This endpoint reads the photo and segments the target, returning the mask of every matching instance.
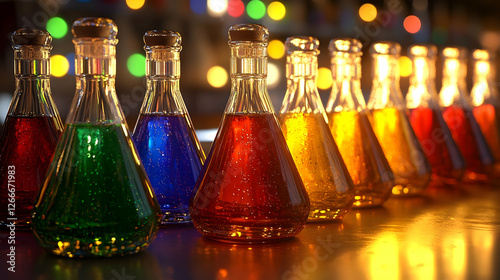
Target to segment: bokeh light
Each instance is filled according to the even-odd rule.
[[[258,0],[251,0],[247,5],[246,10],[249,17],[256,20],[262,19],[266,13],[266,7],[264,3],[262,1]]]
[[[207,11],[210,16],[215,17],[220,17],[226,13],[228,6],[228,1],[226,0],[208,0],[207,3]]]
[[[68,33],[68,26],[65,20],[59,17],[51,17],[47,22],[46,27],[47,31],[51,34],[52,37],[57,39],[62,38]]]
[[[399,72],[401,77],[407,77],[411,75],[412,71],[412,63],[411,59],[406,56],[401,56],[398,61],[399,63]]]
[[[139,9],[143,7],[145,3],[145,0],[126,0],[126,3],[129,8],[135,10]]]
[[[286,8],[284,4],[278,1],[273,1],[275,2],[270,3],[267,9],[267,12],[270,18],[276,21],[282,20],[285,17],[286,13]]]
[[[61,77],[67,74],[69,69],[69,62],[66,57],[65,57],[61,55],[52,55],[50,59],[50,63],[51,75],[55,77]]]
[[[269,42],[268,47],[268,56],[274,59],[279,59],[283,57],[285,53],[285,50],[284,43],[279,40],[273,40]]]
[[[192,11],[196,14],[200,15],[206,12],[207,6],[207,1],[205,0],[190,0],[190,7]]]
[[[361,19],[366,22],[370,22],[374,20],[377,16],[377,10],[375,6],[369,3],[365,3],[360,7],[358,12]]]
[[[332,74],[330,69],[325,67],[321,67],[318,69],[317,80],[317,85],[319,89],[324,90],[329,89],[332,85],[333,81]]]
[[[141,77],[145,75],[145,63],[146,59],[144,55],[139,53],[135,53],[130,56],[127,60],[127,68],[130,73],[134,76],[139,77]]]
[[[228,4],[227,11],[230,16],[235,17],[239,17],[244,13],[245,9],[244,3],[240,0],[230,0]]]
[[[406,31],[413,34],[418,32],[419,31],[421,27],[421,23],[420,19],[416,16],[414,15],[410,15],[405,18],[403,24]]]
[[[272,89],[279,85],[279,84],[281,77],[281,73],[279,68],[276,64],[272,63],[268,63],[268,73],[267,80],[268,88]]]
[[[220,88],[226,85],[228,80],[228,74],[226,70],[223,67],[219,66],[213,66],[208,70],[207,75],[207,80],[209,84],[213,87],[218,88]]]

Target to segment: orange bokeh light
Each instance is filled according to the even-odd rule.
[[[405,18],[403,24],[406,31],[413,34],[419,32],[419,31],[421,27],[421,23],[420,19],[416,16],[414,15],[410,15]]]

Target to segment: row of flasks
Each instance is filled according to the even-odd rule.
[[[0,206],[0,223],[9,228],[32,228],[38,242],[51,253],[69,257],[105,256],[132,254],[146,248],[155,237],[160,223],[165,225],[191,223],[205,236],[227,242],[267,242],[292,237],[303,229],[307,222],[340,221],[352,207],[381,206],[391,195],[400,196],[420,195],[428,185],[453,187],[457,183],[489,183],[490,179],[499,175],[500,131],[498,120],[498,98],[491,84],[493,70],[488,51],[474,51],[476,62],[475,84],[469,100],[466,96],[464,51],[457,48],[444,48],[443,84],[439,97],[435,87],[435,64],[437,48],[430,45],[414,45],[409,50],[414,66],[405,102],[399,87],[398,59],[401,47],[395,42],[378,42],[369,47],[375,69],[370,100],[366,106],[361,90],[361,42],[348,38],[331,40],[329,45],[333,77],[332,93],[325,110],[316,87],[317,60],[319,41],[312,37],[290,37],[286,40],[287,62],[287,90],[279,115],[275,115],[266,89],[268,29],[258,24],[236,24],[229,28],[229,42],[231,53],[231,93],[219,130],[206,160],[179,90],[181,37],[177,32],[153,30],[144,34],[148,88],[134,132],[130,136],[114,90],[117,27],[111,20],[102,18],[81,18],[73,24],[77,89],[66,123],[62,123],[50,93],[49,72],[50,34],[39,30],[19,29],[12,36],[15,59],[16,90],[0,138]]]

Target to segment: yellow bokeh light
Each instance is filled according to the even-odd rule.
[[[126,0],[126,3],[129,8],[135,10],[139,9],[143,7],[145,3],[145,0]]]
[[[268,63],[268,74],[267,78],[268,88],[275,88],[279,83],[281,76],[281,74],[279,68],[276,64],[272,63]]]
[[[268,47],[268,56],[274,59],[279,59],[283,57],[285,53],[284,43],[279,40],[273,40],[269,42]]]
[[[66,57],[65,57],[61,55],[54,55],[50,58],[51,68],[51,75],[57,77],[61,77],[67,74],[69,69],[69,62]]]
[[[213,66],[208,70],[207,75],[207,80],[209,84],[213,87],[218,88],[220,88],[226,85],[228,80],[228,74],[226,70],[223,67],[219,66]]]
[[[286,7],[281,2],[277,1],[276,1],[269,4],[267,11],[270,18],[277,21],[282,19],[285,17],[286,13]]]
[[[398,61],[399,63],[399,68],[400,76],[403,77],[407,77],[411,75],[412,71],[412,61],[406,56],[401,56]]]
[[[374,20],[377,16],[377,10],[375,6],[369,3],[364,3],[359,9],[359,15],[362,20],[366,22],[370,22]]]
[[[319,89],[325,90],[330,88],[331,87],[333,82],[331,70],[330,69],[325,67],[322,67],[318,69],[317,81],[317,85]]]

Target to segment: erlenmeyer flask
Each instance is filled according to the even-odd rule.
[[[332,91],[326,108],[329,124],[332,134],[350,174],[355,186],[355,200],[353,207],[381,206],[388,198],[394,185],[394,175],[370,124],[369,116],[362,93],[360,81],[361,75],[361,44],[357,39],[346,38],[330,40],[329,49],[331,56],[331,66],[333,78]]]
[[[41,186],[59,137],[62,131],[62,123],[55,105],[52,99],[50,85],[50,64],[51,36],[46,32],[38,30],[24,29],[17,29],[11,36],[15,58],[14,69],[16,88],[0,136],[0,204],[0,224],[3,228],[8,225],[12,229],[30,229],[30,214]]]
[[[255,24],[238,24],[230,27],[229,32],[231,55],[231,94],[218,132],[196,185],[196,192],[190,208],[194,226],[205,236],[223,241],[238,242],[265,242],[294,236],[304,227],[309,213],[309,201],[308,196],[279,126],[267,93],[267,64],[266,49],[269,35],[266,27]]]
[[[144,38],[146,57],[147,91],[134,132],[133,137],[140,157],[156,195],[163,215],[162,224],[171,224],[190,223],[189,206],[189,201],[204,160],[205,156],[196,135],[180,92],[179,82],[180,76],[180,64],[181,36],[178,32],[153,30],[145,33]]]
[[[279,120],[286,141],[310,198],[311,208],[308,221],[318,221],[341,220],[351,207],[354,199],[354,186],[341,155],[334,141],[326,120],[326,115],[316,86],[317,68],[317,60],[319,41],[312,37],[288,37],[285,43],[285,48],[287,55],[287,91],[280,111]]]
[[[47,176],[36,203],[32,216],[33,228],[37,241],[52,254],[70,257],[109,256],[131,254],[142,250],[148,246],[156,236],[161,216],[160,210],[152,189],[128,131],[114,88],[115,72],[115,52],[117,27],[111,20],[102,18],[85,18],[75,21],[73,27],[75,50],[75,66],[77,89],[61,138],[57,145]]]
[[[473,110],[474,116],[484,136],[495,159],[494,171],[492,175],[500,178],[500,101],[496,87],[494,83],[496,73],[495,64],[495,60],[490,51],[477,49],[473,52],[474,68],[474,84],[470,96],[470,100]]]
[[[469,182],[487,182],[489,174],[493,171],[494,158],[475,118],[466,96],[466,49],[462,48],[447,47],[442,52],[444,62],[442,83],[442,87],[440,93],[440,106],[443,107],[443,117],[447,124],[451,132],[453,138],[466,162],[467,167],[464,175],[463,180]]]
[[[373,72],[372,88],[368,106],[373,116],[372,127],[394,174],[395,180],[395,185],[392,190],[392,194],[398,196],[405,196],[419,194],[427,187],[431,176],[431,168],[421,147],[408,119],[406,108],[399,84],[399,59],[401,48],[399,44],[389,41],[384,42],[377,42],[371,45],[370,52],[372,58]]]
[[[435,84],[437,48],[433,45],[414,45],[409,48],[408,54],[412,61],[413,69],[410,78],[410,84],[406,98],[406,104],[409,111],[409,118],[413,129],[432,168],[432,186],[452,185],[458,183],[461,179],[465,169],[466,164],[459,150],[443,117],[439,106],[437,92]]]

